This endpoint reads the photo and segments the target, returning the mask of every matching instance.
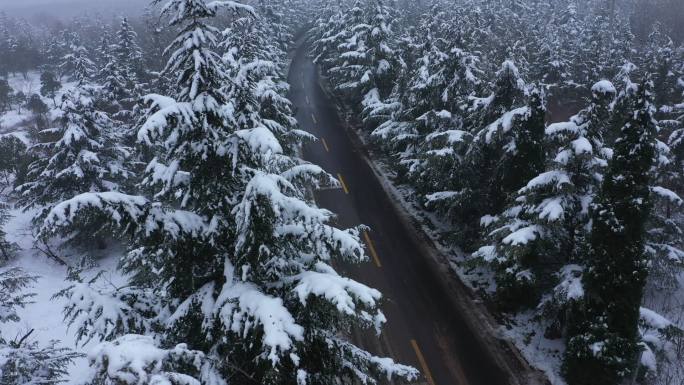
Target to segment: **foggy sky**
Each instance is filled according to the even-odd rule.
[[[62,18],[81,14],[89,11],[112,12],[121,12],[126,11],[126,13],[137,12],[141,11],[146,6],[150,4],[151,0],[0,0],[0,11],[4,11],[9,15],[28,17],[45,15],[45,16]]]

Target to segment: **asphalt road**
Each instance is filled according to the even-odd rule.
[[[304,148],[304,159],[319,165],[340,179],[343,189],[316,192],[317,204],[338,214],[338,224],[344,228],[364,224],[371,228],[365,239],[371,261],[361,265],[343,268],[348,275],[381,291],[385,298],[383,309],[388,321],[380,338],[373,335],[357,336],[356,341],[374,353],[391,357],[399,362],[411,365],[420,370],[424,376],[417,382],[430,385],[495,385],[508,383],[504,373],[489,356],[470,331],[463,317],[456,309],[440,283],[417,242],[400,219],[382,186],[349,135],[339,118],[334,104],[320,88],[317,69],[306,54],[306,47],[299,46],[290,69],[291,100],[297,109],[297,117],[302,128],[317,136],[320,140]]]

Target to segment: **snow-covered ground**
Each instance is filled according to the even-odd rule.
[[[2,270],[18,267],[30,274],[38,277],[37,281],[26,292],[36,294],[33,303],[17,311],[21,321],[1,324],[3,336],[11,339],[25,335],[28,331],[34,330],[29,339],[45,346],[50,340],[60,340],[62,346],[70,348],[78,352],[86,353],[90,346],[78,346],[75,342],[75,330],[70,330],[63,319],[64,298],[53,299],[53,295],[69,285],[65,280],[67,272],[65,267],[47,258],[35,247],[30,222],[34,212],[25,212],[16,208],[9,211],[10,217],[4,228],[9,242],[16,243],[20,249],[17,256],[9,265],[0,267]],[[27,122],[30,118],[30,112],[23,107],[20,114],[16,108],[0,116],[0,136],[11,135],[18,137],[27,144],[29,143]],[[26,79],[21,75],[10,76],[9,83],[14,90],[23,92],[28,96],[40,91],[40,73],[31,71]],[[114,283],[122,279],[115,270],[121,250],[112,249],[107,251],[97,262],[100,269],[107,271]],[[82,384],[89,369],[87,358],[83,357],[76,360],[69,370],[69,375],[65,384],[71,385]],[[64,82],[62,90],[57,95],[56,100],[60,99],[63,92],[73,88],[74,83]],[[53,101],[43,97],[44,102],[53,110]],[[12,204],[11,199],[6,196],[1,196],[0,201]],[[10,190],[6,189],[3,193],[7,194]],[[66,255],[71,254],[65,250]]]
[[[14,106],[11,110],[4,113],[0,114],[0,133],[6,133],[25,130],[25,126],[31,117],[31,112],[27,109],[23,107],[19,109]],[[28,97],[34,94],[40,94],[40,72],[33,71],[28,73],[26,77],[21,74],[16,74],[8,76],[8,83],[14,92],[23,92]],[[62,89],[57,92],[55,99],[58,104],[63,93],[71,89],[75,86],[75,82],[70,82],[63,78],[62,85]],[[48,98],[41,97],[43,101],[49,107],[52,113],[54,106],[54,101]]]
[[[66,281],[66,267],[48,259],[34,247],[33,235],[31,234],[30,223],[33,212],[23,212],[19,208],[10,211],[12,217],[5,226],[8,241],[19,244],[20,251],[17,259],[3,269],[18,267],[28,273],[39,277],[33,286],[25,291],[37,294],[33,299],[33,303],[18,311],[21,321],[2,324],[3,335],[11,339],[17,336],[22,336],[32,329],[31,340],[38,342],[42,347],[52,340],[61,340],[61,345],[86,354],[89,346],[76,345],[74,330],[70,330],[63,320],[63,310],[65,303],[63,298],[51,298],[59,291],[69,285]],[[69,376],[65,383],[71,385],[82,384],[86,374],[90,370],[86,357],[76,359],[69,371]],[[99,268],[108,272],[112,281],[116,282],[121,279],[116,272],[116,265],[120,251],[111,249],[109,256],[98,260]]]

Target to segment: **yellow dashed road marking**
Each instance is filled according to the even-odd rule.
[[[326,138],[321,138],[321,141],[326,151],[326,152],[330,152],[329,146],[328,145],[325,139]]]
[[[312,112],[311,117],[314,124],[317,124],[317,120],[314,114]]]
[[[344,180],[344,179],[341,174],[338,173],[338,178],[343,189],[345,193],[345,194],[349,194],[349,190]]]
[[[412,339],[410,342],[414,350],[418,360],[423,372],[423,374],[430,385],[436,385],[432,376],[431,372],[423,355],[420,349],[416,340]]]
[[[367,231],[364,231],[363,234],[371,255],[377,267],[381,269],[382,265],[379,258],[374,246],[374,244],[369,235]]]

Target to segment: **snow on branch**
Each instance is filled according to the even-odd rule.
[[[236,281],[232,279],[223,286],[220,294],[216,300],[215,313],[227,329],[237,334],[243,334],[248,330],[259,326],[263,332],[262,343],[267,353],[268,358],[273,365],[277,364],[284,353],[293,350],[295,341],[303,341],[305,331],[303,327],[297,324],[293,316],[284,305],[282,298],[275,297],[265,294],[254,284]]]
[[[675,192],[671,190],[661,186],[653,186],[650,190],[659,197],[664,199],[670,202],[681,206],[684,202],[680,196]]]
[[[19,321],[19,317],[16,312],[17,308],[22,308],[31,303],[31,301],[35,294],[29,293],[22,293],[22,291],[36,281],[38,277],[26,273],[18,268],[12,268],[0,272],[0,323],[9,322],[14,322]]]
[[[494,139],[498,139],[499,136],[510,131],[511,130],[516,119],[525,119],[529,117],[531,113],[530,107],[524,106],[505,113],[502,117],[498,119],[485,128],[482,133],[478,134],[478,139],[482,139],[481,135],[484,133],[484,141],[488,144],[492,143]]]
[[[564,185],[568,185],[572,184],[571,180],[569,176],[565,171],[557,170],[552,170],[541,174],[529,181],[527,185],[519,191],[519,194],[525,194],[536,189],[539,189],[551,185],[555,185],[556,188],[559,189]]]
[[[179,132],[184,127],[192,127],[196,122],[195,106],[191,103],[176,102],[173,98],[152,94],[145,97],[145,102],[150,104],[150,109],[159,109],[149,117],[140,129],[137,135],[138,141],[147,145],[152,145],[156,139],[163,136],[166,129],[170,126],[169,122],[172,118],[178,120],[175,126]],[[172,138],[178,139],[178,134],[172,136],[168,139],[166,144],[172,146],[176,144]]]
[[[368,309],[375,309],[382,296],[379,291],[348,278],[342,277],[330,266],[318,261],[314,270],[302,272],[291,279],[297,282],[294,290],[302,304],[306,305],[308,297],[312,295],[324,298],[334,305],[338,311],[349,316],[356,317],[359,313],[358,304]],[[376,315],[367,320],[372,322],[378,333],[386,318],[378,311]],[[368,313],[362,312],[362,316]]]
[[[358,382],[365,385],[378,383],[377,377],[369,376],[368,373],[377,373],[379,378],[383,374],[390,383],[393,377],[405,378],[408,382],[417,379],[420,374],[417,369],[409,366],[398,364],[391,359],[374,356],[366,351],[359,348],[355,345],[336,337],[330,336],[327,340],[329,348],[340,352],[343,357],[343,369],[350,372],[352,376],[359,380]]]
[[[182,210],[165,209],[159,204],[153,204],[143,197],[114,192],[104,192],[102,193],[85,193],[56,205],[49,213],[44,222],[42,231],[46,232],[61,228],[67,228],[73,226],[77,220],[81,218],[80,214],[89,210],[104,214],[116,226],[124,228],[131,225],[136,226],[137,230],[149,235],[154,232],[159,231],[169,236],[173,239],[177,239],[182,234],[203,234],[207,229],[205,218],[191,212]]]
[[[325,187],[339,187],[339,182],[332,175],[328,173],[319,166],[307,163],[294,166],[282,173],[281,176],[294,184],[301,186],[310,186],[315,189],[319,189]]]
[[[639,308],[640,318],[638,323],[643,351],[641,356],[640,363],[648,369],[652,373],[657,373],[657,356],[673,359],[677,360],[677,344],[676,339],[683,336],[684,332],[669,320],[652,310],[642,307]]]
[[[103,192],[101,193],[85,193],[60,203],[51,210],[44,222],[44,227],[49,228],[70,226],[76,221],[80,212],[90,209],[102,212],[116,224],[120,224],[125,217],[132,218],[138,218],[144,215],[145,209],[149,202],[144,197],[129,195],[117,192]]]
[[[121,335],[133,332],[144,332],[150,329],[150,321],[142,316],[141,312],[131,304],[135,303],[138,308],[145,300],[143,293],[125,288],[108,290],[95,287],[94,281],[88,282],[77,282],[53,296],[67,298],[67,303],[64,309],[64,318],[70,326],[76,325],[76,340],[86,344],[92,340],[110,340]]]
[[[103,342],[94,347],[88,356],[92,367],[106,379],[104,383],[114,383],[124,385],[152,384],[159,385],[202,385],[201,381],[194,376],[174,371],[175,367],[181,367],[199,372],[205,355],[198,351],[191,350],[184,344],[180,344],[170,349],[160,348],[155,340],[149,336],[128,334],[109,342]]]

